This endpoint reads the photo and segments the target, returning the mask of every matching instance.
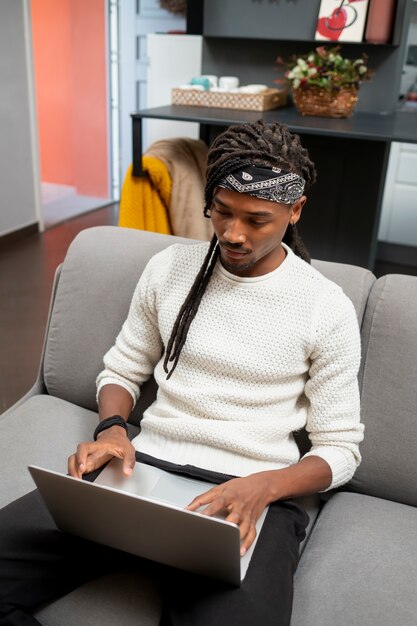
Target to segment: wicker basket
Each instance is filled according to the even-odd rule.
[[[197,106],[259,111],[271,110],[286,105],[287,101],[287,90],[267,89],[257,94],[203,91],[199,90],[189,90],[174,88],[172,91],[172,104],[176,105]]]
[[[315,86],[310,87],[293,89],[292,92],[293,101],[297,110],[301,115],[308,116],[316,116],[345,118],[351,116],[358,100],[358,89],[353,86],[340,88],[340,90],[326,90]]]
[[[187,4],[186,0],[160,0],[160,4],[161,8],[165,9],[172,13],[177,14],[184,15],[186,14]]]

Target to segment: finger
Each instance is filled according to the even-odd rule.
[[[215,498],[217,493],[214,488],[195,497],[192,501],[186,508],[190,510],[195,511],[199,509],[200,507],[210,503]]]
[[[80,478],[81,478],[77,461],[76,460],[76,455],[74,454],[68,458],[68,474],[73,477]]]
[[[207,507],[200,512],[204,515],[213,516],[222,513],[228,512],[228,507],[227,509],[226,501],[224,497],[220,496],[207,505]]]
[[[231,522],[239,526],[239,525],[241,521],[241,514],[240,512],[236,510],[237,511],[233,511],[227,516],[225,521]]]
[[[79,444],[76,451],[75,458],[79,473],[79,478],[86,471],[87,463],[88,456],[97,449],[97,445],[95,442],[87,443],[84,442]]]
[[[123,472],[126,476],[130,476],[133,472],[133,470],[135,466],[136,460],[134,447],[130,445],[131,446],[127,447],[126,454],[124,458],[123,467]]]
[[[77,475],[80,479],[84,473],[85,474],[90,472],[98,468],[111,459],[113,455],[111,451],[108,450],[106,446],[101,445],[96,442],[89,443],[80,443],[74,456]]]
[[[103,466],[112,458],[112,454],[108,454],[102,450],[95,450],[88,456],[86,462],[84,466],[84,474],[89,473]]]
[[[240,553],[241,556],[244,556],[252,544],[256,537],[256,527],[254,523],[251,523],[249,529],[247,533],[245,533],[245,537],[241,544]]]
[[[122,446],[118,444],[114,445],[110,445],[109,442],[106,446],[105,451],[110,457],[115,457],[123,461],[122,469],[123,475],[129,476],[132,474],[135,463],[135,455],[126,447]]]

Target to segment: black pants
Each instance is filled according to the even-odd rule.
[[[40,623],[30,614],[40,605],[65,595],[86,582],[115,570],[146,564],[152,574],[159,582],[164,602],[163,624],[175,626],[221,626],[225,624],[286,626],[290,623],[293,592],[293,576],[298,563],[299,543],[303,539],[308,516],[298,503],[289,500],[271,504],[246,575],[241,587],[237,588],[146,561],[59,531],[54,524],[36,490],[0,510],[0,626],[34,626]],[[137,459],[167,470],[211,482],[220,483],[231,477],[188,466],[178,466],[138,454]]]

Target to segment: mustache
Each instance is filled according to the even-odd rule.
[[[242,244],[234,244],[227,242],[219,241],[220,245],[225,248],[231,251],[243,253],[250,253],[253,251],[252,250],[244,248]]]

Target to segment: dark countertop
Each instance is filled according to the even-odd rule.
[[[144,109],[132,114],[133,118],[169,119],[173,120],[197,122],[203,124],[222,126],[246,122],[253,122],[261,118],[268,122],[279,121],[287,125],[291,131],[303,134],[309,134],[380,141],[392,141],[410,143],[417,143],[417,114],[412,111],[398,111],[392,114],[354,113],[351,118],[344,118],[304,117],[298,114],[294,107],[286,107],[264,112],[177,105],[167,105],[167,106]]]

